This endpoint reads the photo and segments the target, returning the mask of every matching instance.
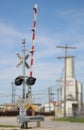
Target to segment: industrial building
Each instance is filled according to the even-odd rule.
[[[55,115],[57,117],[63,117],[65,113],[66,117],[75,116],[78,111],[80,111],[81,108],[83,103],[82,95],[83,95],[82,87],[82,83],[75,78],[74,65],[74,57],[68,56],[66,59],[66,69],[65,67],[66,71],[65,69],[66,73],[66,77],[62,79],[61,78],[60,85],[60,92],[61,98],[60,96],[60,101],[58,101],[56,106]],[[65,90],[66,88],[66,92]]]

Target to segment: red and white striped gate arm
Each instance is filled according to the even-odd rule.
[[[34,61],[34,50],[35,52],[34,42],[36,34],[36,25],[37,11],[37,6],[36,3],[33,9],[34,11],[34,19],[32,33],[33,33],[32,36],[32,47],[30,52],[31,54],[30,68],[30,77],[32,77],[33,71],[32,72],[32,68]]]

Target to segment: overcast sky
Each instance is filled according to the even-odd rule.
[[[44,103],[48,101],[48,87],[52,87],[52,91],[56,94],[56,80],[60,79],[61,74],[62,76],[64,65],[64,61],[62,60],[58,60],[57,57],[60,56],[64,56],[64,50],[56,48],[56,46],[66,45],[75,47],[77,48],[73,50],[69,50],[68,54],[72,56],[75,56],[75,78],[77,79],[84,85],[84,51],[84,1],[82,0],[0,0],[0,104],[5,103],[11,102],[11,89],[12,91],[11,82],[13,82],[14,81],[16,77],[22,74],[22,66],[20,66],[17,70],[16,66],[20,60],[18,58],[16,55],[17,51],[21,56],[22,54],[22,39],[26,39],[26,50],[30,49],[31,48],[32,38],[32,32],[31,30],[33,26],[33,8],[36,3],[38,5],[37,24],[36,33],[35,46],[34,61],[33,72],[33,76],[37,78],[36,85],[32,86],[32,90],[35,95],[33,96],[34,100],[35,101]],[[16,87],[16,98],[18,98],[18,96],[22,94],[22,87],[20,87],[22,86]],[[26,75],[29,75],[29,70],[26,69]],[[27,61],[29,64],[29,59]]]

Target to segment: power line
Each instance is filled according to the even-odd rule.
[[[40,92],[44,91],[44,93],[47,89],[48,88],[44,89],[39,89],[35,91],[34,89],[32,92],[35,92],[42,91]]]

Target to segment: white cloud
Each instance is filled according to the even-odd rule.
[[[15,37],[19,36],[17,37],[27,36],[25,34],[18,31],[13,27],[8,25],[4,23],[0,23],[0,28],[1,32],[0,30],[0,35],[7,36],[17,36]]]
[[[66,9],[68,10],[63,10],[58,13],[58,16],[62,18],[65,18],[66,20],[70,20],[71,23],[71,21],[74,22],[75,20],[76,24],[79,24],[83,22],[82,20],[84,19],[84,9]],[[57,15],[57,14],[56,13],[56,15]]]
[[[29,38],[29,37],[26,33],[18,31],[18,29],[16,29],[16,28],[4,23],[1,23],[0,21],[0,45],[4,46],[3,47],[4,49],[6,45],[6,47],[10,46],[8,47],[12,46],[15,46],[18,42],[19,40],[19,43],[22,39],[26,38],[25,39]]]

